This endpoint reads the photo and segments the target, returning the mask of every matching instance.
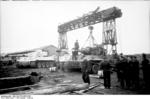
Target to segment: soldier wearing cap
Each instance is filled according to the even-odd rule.
[[[101,69],[103,69],[104,83],[105,88],[108,88],[108,90],[111,86],[111,68],[108,58],[107,60],[105,56],[104,60],[101,65]]]
[[[146,54],[144,54],[143,53],[142,58],[143,56],[142,63],[143,77],[143,78],[145,85],[146,89],[150,89],[150,77],[149,79],[150,72],[150,68],[149,61],[146,57]]]
[[[90,84],[90,80],[88,66],[89,68],[89,62],[86,60],[83,61],[82,72],[82,78],[84,82],[85,83],[86,83]]]

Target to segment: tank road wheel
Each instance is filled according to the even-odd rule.
[[[96,74],[98,73],[98,69],[99,69],[98,65],[93,65],[92,67],[92,71],[95,75]]]

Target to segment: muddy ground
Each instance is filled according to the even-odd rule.
[[[14,66],[8,66],[10,67],[0,69],[0,78],[7,77],[12,77],[21,76],[29,74],[34,71],[35,72],[41,73],[41,74],[43,77],[39,83],[35,86],[32,86],[30,89],[26,90],[21,90],[13,92],[5,93],[8,94],[20,94],[24,91],[40,89],[45,88],[52,87],[59,84],[73,84],[71,83],[79,84],[83,84],[82,75],[80,71],[61,71],[59,70],[55,72],[50,72],[49,69],[45,68],[35,69],[19,69]],[[103,79],[96,78],[94,77],[90,77],[91,84],[100,83],[101,83],[100,86],[97,87],[84,93],[84,94],[93,95],[103,95],[107,94],[111,95],[114,94],[118,94],[122,95],[123,94],[127,95],[140,94],[145,94],[143,90],[141,87],[142,90],[133,90],[121,89],[118,82],[117,81],[116,74],[115,72],[111,74],[111,89],[105,89],[103,85]],[[62,93],[65,94],[73,95],[75,94],[76,96],[76,93]]]

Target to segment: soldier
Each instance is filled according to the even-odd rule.
[[[73,58],[75,60],[77,60],[78,50],[79,52],[79,43],[77,39],[76,42],[75,41],[74,45]]]
[[[78,52],[79,47],[79,43],[77,39],[74,45],[76,51],[77,50]]]
[[[128,55],[127,60],[126,73],[126,85],[127,89],[131,88],[132,74],[132,63],[130,55],[129,57]]]
[[[88,66],[89,68],[89,62],[86,60],[84,60],[82,68],[82,78],[84,82],[85,83],[86,83],[90,84],[90,80]]]
[[[142,63],[143,77],[145,85],[146,88],[149,89],[150,89],[150,84],[149,86],[150,82],[150,77],[149,79],[150,71],[149,60],[147,59],[145,54],[142,55],[143,58]]]
[[[130,76],[131,72],[130,68],[131,70],[131,68],[129,63],[130,59],[131,58],[124,57],[123,60],[123,64],[122,62],[123,67],[122,67],[124,70],[124,75],[123,73],[124,77],[125,83],[124,81],[125,88],[129,89],[130,88],[130,84],[131,78],[130,79],[131,74]]]
[[[125,62],[123,55],[122,57],[121,55],[120,60],[119,68],[120,78],[120,84],[122,88],[125,88],[125,65],[126,67]]]
[[[120,73],[120,59],[118,57],[116,64],[116,69],[118,82],[122,81],[121,80]]]
[[[104,83],[105,88],[106,88],[110,89],[111,85],[111,79],[110,75],[111,73],[111,69],[110,71],[111,67],[109,61],[106,59],[105,58],[101,65],[101,69],[103,69]]]
[[[135,89],[138,89],[139,87],[139,63],[136,57],[137,56],[133,56],[133,72],[132,70],[133,74],[132,72],[133,78],[133,85]]]

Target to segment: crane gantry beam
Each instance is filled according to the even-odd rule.
[[[68,48],[67,39],[67,32],[70,31],[81,28],[92,25],[102,22],[103,22],[103,38],[102,43],[104,46],[107,52],[108,52],[108,45],[111,45],[111,52],[113,53],[117,52],[116,43],[117,45],[116,27],[116,23],[115,19],[121,17],[122,15],[122,13],[120,9],[116,7],[112,7],[110,8],[109,8],[105,10],[103,10],[98,12],[98,10],[99,8],[94,11],[91,13],[85,14],[81,17],[71,21],[65,23],[58,26],[59,38],[59,46],[58,44],[59,49],[66,49]]]
[[[93,25],[101,22],[105,22],[105,21],[121,17],[122,15],[122,14],[121,10],[116,7],[114,7],[98,12],[94,12],[90,14],[83,15],[83,16],[79,18],[65,23],[58,26],[58,32],[61,33],[65,33],[69,31],[77,29],[91,25]]]

